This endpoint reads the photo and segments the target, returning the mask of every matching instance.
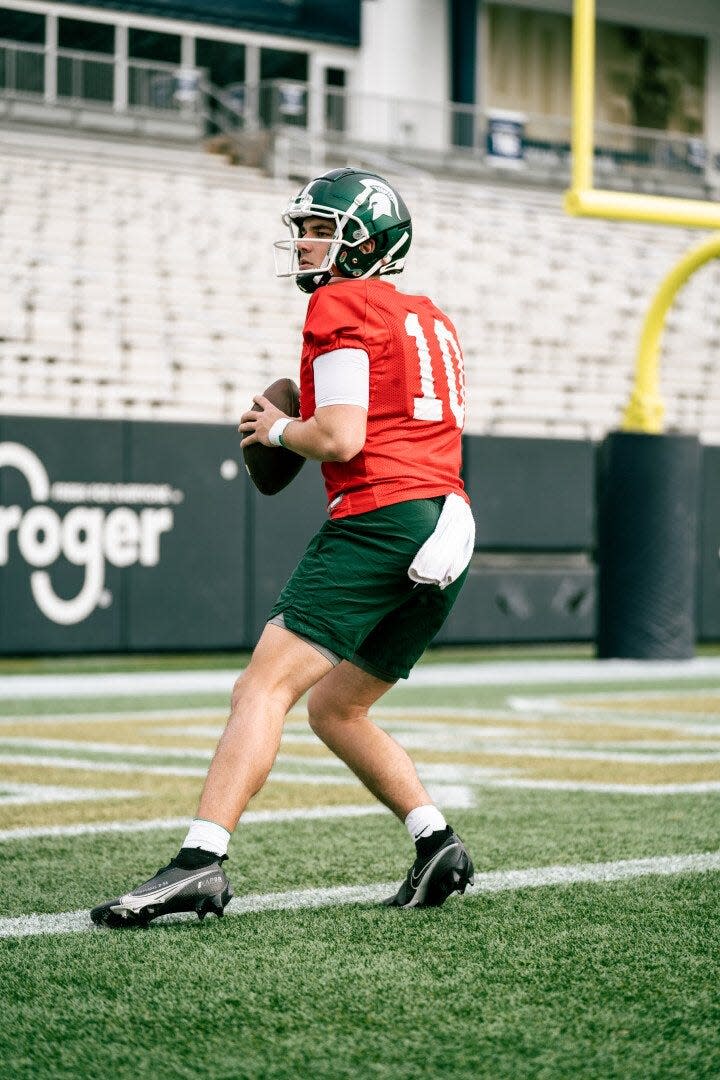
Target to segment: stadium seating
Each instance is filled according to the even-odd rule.
[[[0,397],[4,413],[235,421],[257,391],[275,378],[296,372],[305,300],[291,283],[274,278],[271,241],[284,236],[279,214],[295,185],[193,150],[128,149],[126,145],[50,137],[32,142],[6,134],[0,174]],[[455,322],[466,354],[469,432],[597,438],[618,425],[632,386],[635,351],[645,314],[661,278],[704,234],[694,230],[570,219],[562,211],[560,192],[522,186],[411,176],[401,186],[414,215],[414,244],[402,288],[430,293]],[[668,429],[698,432],[706,442],[720,442],[720,266],[709,263],[686,285],[670,314],[663,342],[661,383]]]

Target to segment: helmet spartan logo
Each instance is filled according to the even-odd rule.
[[[396,194],[390,186],[378,179],[361,179],[360,183],[366,190],[365,198],[372,211],[373,222],[381,217],[400,217]]]

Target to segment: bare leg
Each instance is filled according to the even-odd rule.
[[[235,683],[230,717],[218,745],[206,779],[196,816],[217,823],[232,832],[249,801],[262,787],[271,769],[277,753],[287,712],[305,692],[332,669],[331,663],[309,644],[283,628],[268,624],[263,632],[247,668]]]
[[[369,719],[368,709],[394,685],[376,678],[344,660],[316,684],[310,696],[308,708],[311,727],[329,748],[348,765],[370,791],[402,820],[416,807],[433,802],[418,777],[414,764],[404,749],[390,736]]]

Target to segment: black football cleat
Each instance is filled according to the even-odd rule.
[[[174,858],[168,865],[158,870],[155,876],[125,895],[93,908],[90,912],[91,919],[97,925],[110,928],[145,927],[155,918],[172,913],[196,911],[201,921],[209,912],[221,917],[233,894],[232,887],[220,864],[224,860],[219,859],[206,866],[192,869],[181,867]]]
[[[409,908],[416,907],[420,908],[440,906],[454,892],[464,893],[467,886],[473,884],[474,865],[461,839],[449,828],[447,838],[429,857],[419,854],[396,895],[383,901],[386,906]]]

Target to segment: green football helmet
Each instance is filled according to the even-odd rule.
[[[293,277],[303,292],[311,293],[331,279],[333,265],[341,275],[350,278],[367,278],[377,274],[397,273],[402,270],[412,237],[412,225],[409,211],[398,192],[382,178],[374,174],[353,168],[331,170],[307,184],[290,203],[281,219],[290,229],[290,239],[275,242],[276,276]],[[309,217],[326,218],[335,224],[327,253],[320,266],[311,270],[300,269],[297,243],[303,236],[303,222]],[[375,240],[372,252],[361,252],[361,244],[370,239]],[[327,238],[311,242],[329,243]]]

